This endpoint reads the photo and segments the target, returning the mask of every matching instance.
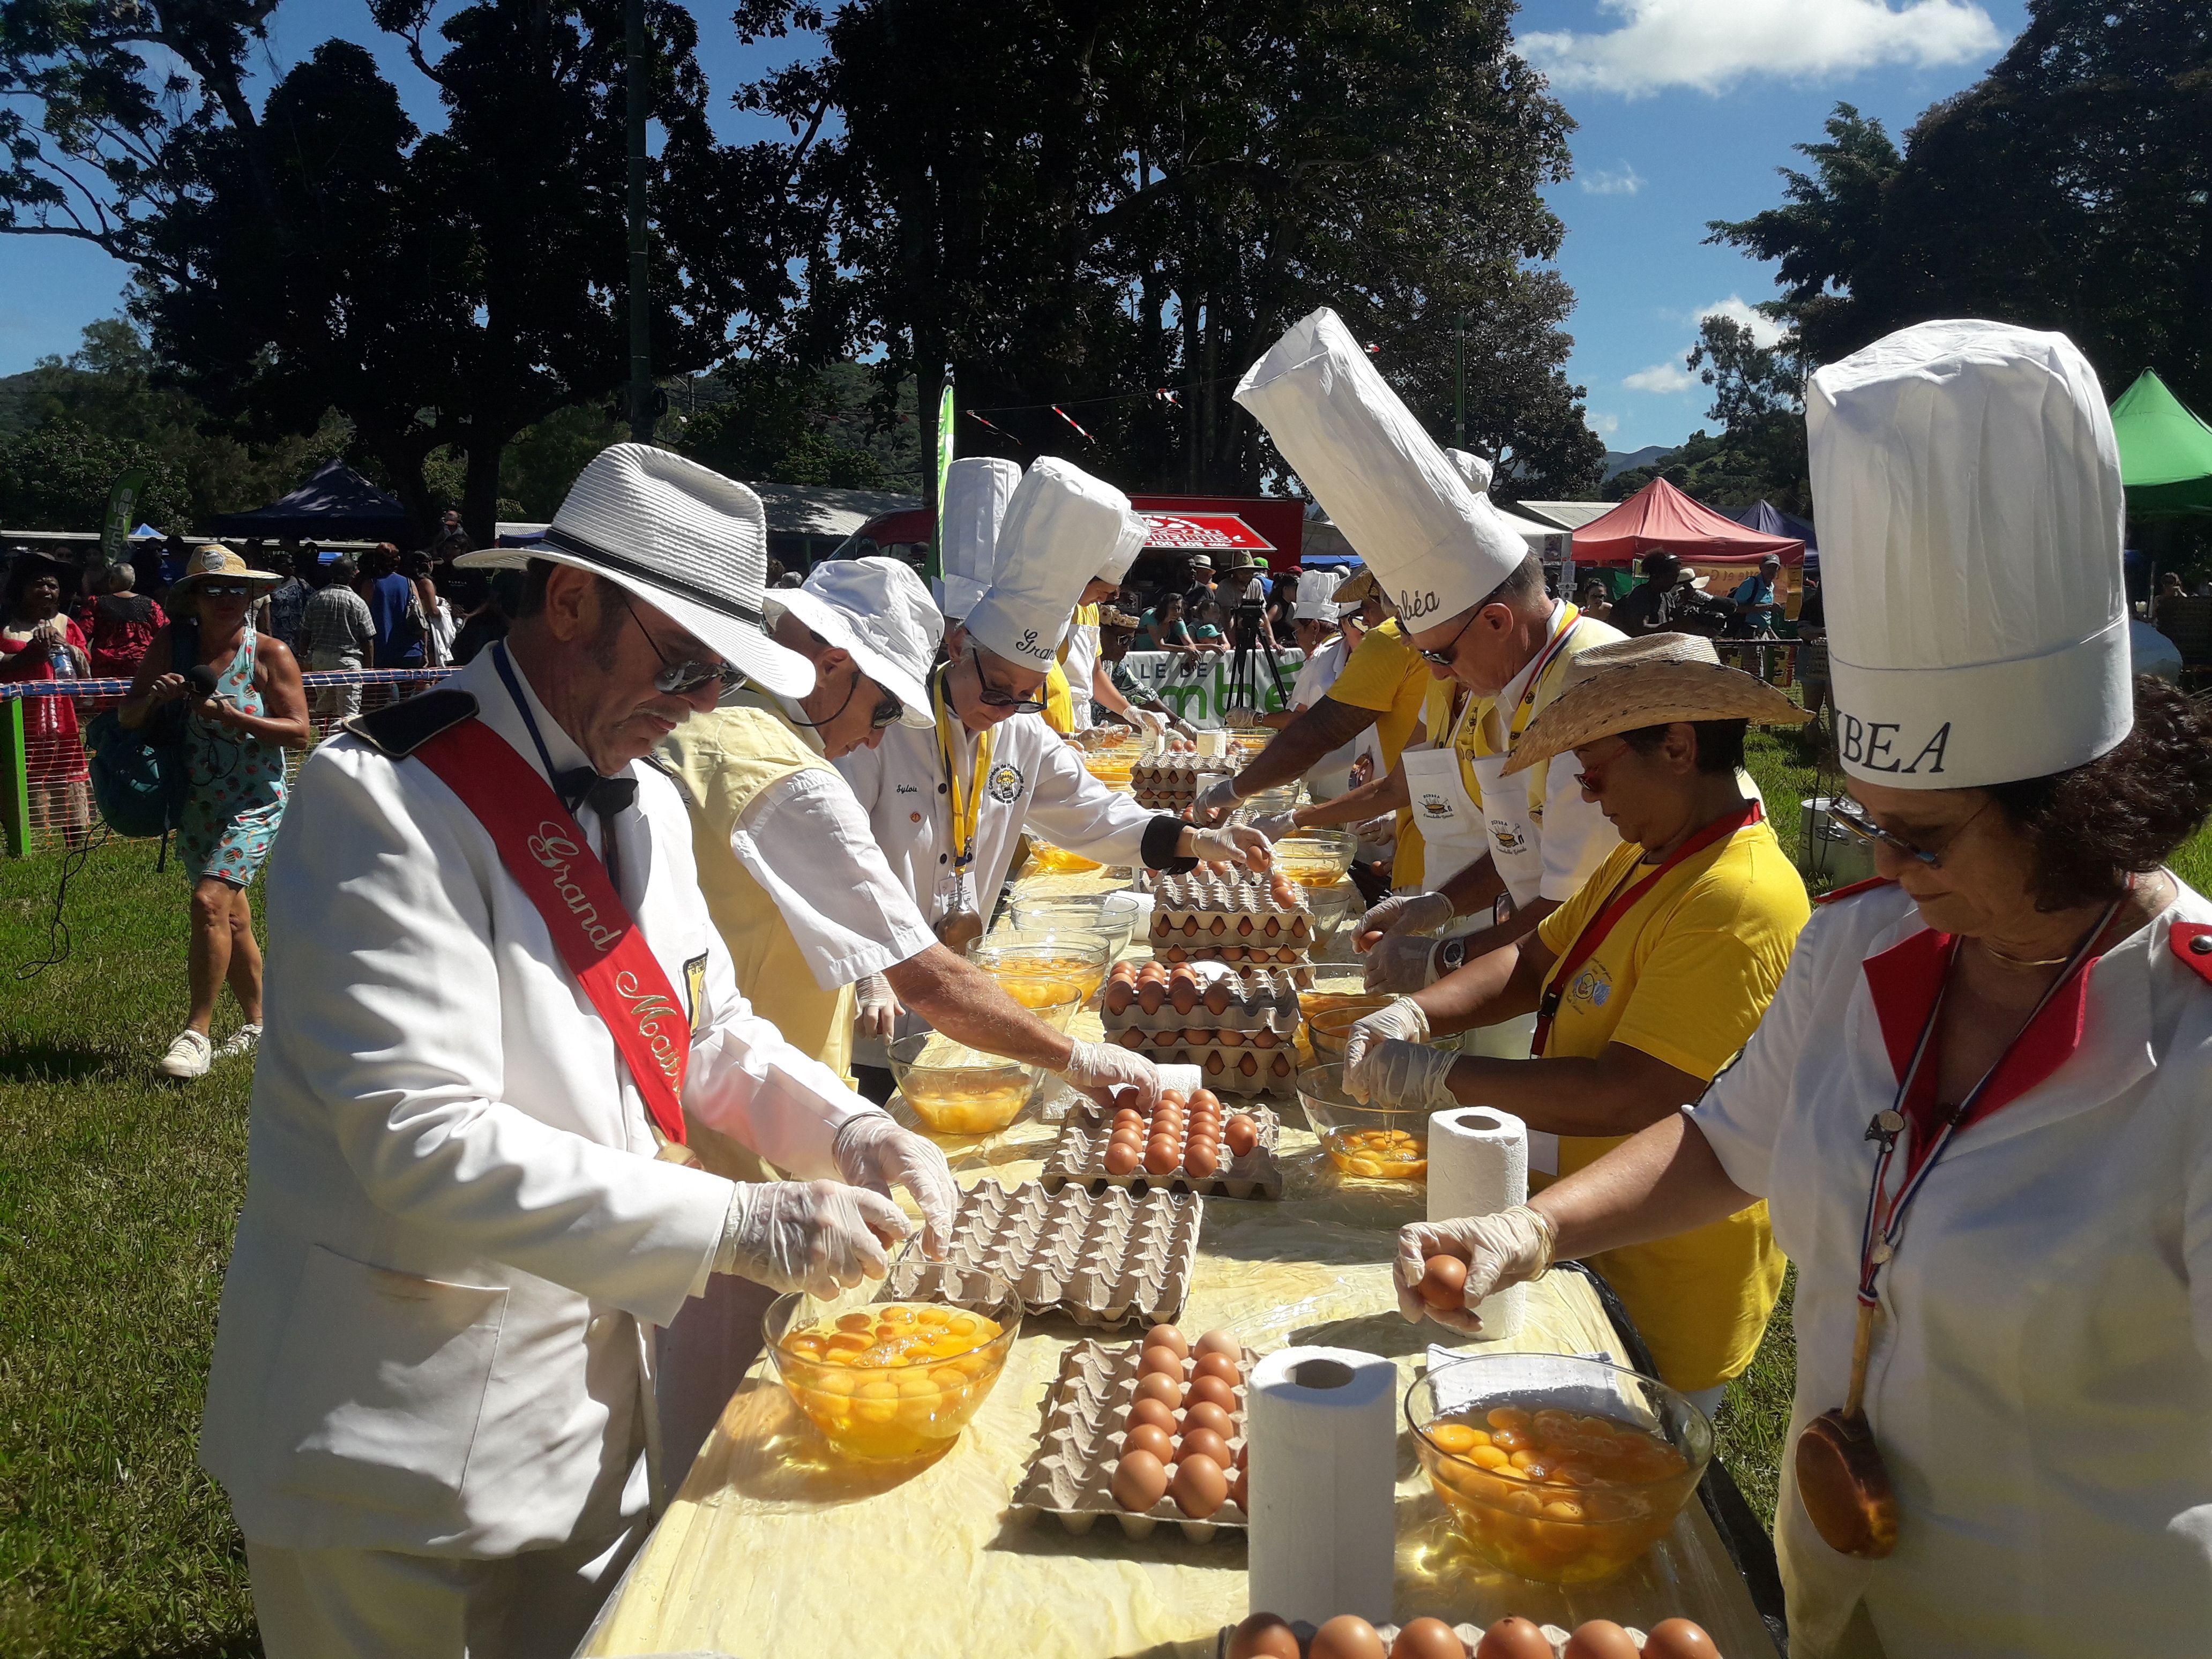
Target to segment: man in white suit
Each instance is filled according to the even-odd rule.
[[[956,1192],[940,1153],[858,1097],[749,1010],[699,895],[684,806],[669,780],[634,762],[740,675],[788,696],[811,689],[811,666],[761,631],[765,525],[752,492],[665,451],[623,444],[590,464],[531,560],[526,601],[511,635],[436,691],[358,720],[306,763],[269,872],[272,985],[252,1108],[250,1185],[223,1295],[200,1458],[227,1490],[244,1534],[263,1638],[270,1656],[565,1655],[644,1533],[653,1486],[653,1334],[719,1272],[824,1294],[886,1270],[885,1248],[909,1230],[889,1187],[907,1187],[934,1245],[949,1227]],[[794,1178],[775,1184],[734,1184],[697,1168],[683,1146],[686,1113],[745,1144]]]

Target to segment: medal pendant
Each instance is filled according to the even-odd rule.
[[[962,908],[950,913],[937,923],[934,929],[939,942],[956,953],[964,955],[968,948],[982,937],[983,925],[979,915],[972,910]]]
[[[704,1165],[699,1156],[686,1145],[662,1139],[655,1155],[657,1160],[669,1162],[689,1168],[703,1169]]]

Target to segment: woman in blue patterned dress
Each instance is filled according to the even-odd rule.
[[[164,1073],[184,1079],[204,1074],[213,1059],[251,1053],[258,1038],[262,1012],[262,961],[246,890],[258,872],[283,816],[287,749],[305,749],[312,739],[306,696],[296,660],[283,641],[253,629],[248,613],[254,597],[280,579],[250,568],[230,549],[211,544],[198,550],[170,595],[172,614],[197,620],[197,652],[192,661],[172,661],[178,635],[174,627],[156,637],[118,714],[125,726],[142,726],[161,706],[183,700],[191,703],[186,733],[191,785],[179,837],[179,852],[191,880],[191,1015],[161,1064]],[[209,1036],[215,1001],[227,980],[239,1004],[244,1023],[217,1053]],[[212,694],[195,697],[185,675],[195,665],[207,666],[217,678]]]

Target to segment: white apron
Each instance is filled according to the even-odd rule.
[[[1542,770],[1532,767],[1509,779],[1503,774],[1522,735],[1532,721],[1546,674],[1565,659],[1566,647],[1582,623],[1577,615],[1548,642],[1527,678],[1526,688],[1515,704],[1501,744],[1492,720],[1498,710],[1494,701],[1484,703],[1477,732],[1477,752],[1469,758],[1479,790],[1484,831],[1493,863],[1518,910],[1538,898],[1545,866],[1541,841],[1541,801],[1533,792],[1541,787]]]

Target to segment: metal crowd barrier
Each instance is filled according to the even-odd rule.
[[[0,849],[11,858],[63,852],[87,845],[105,830],[89,788],[88,763],[81,737],[94,715],[119,703],[131,687],[127,678],[0,681]],[[314,672],[303,674],[316,742],[344,720],[415,694],[454,672],[447,668]],[[76,715],[74,733],[51,712],[57,702],[65,702]],[[288,780],[309,750],[287,751]]]

